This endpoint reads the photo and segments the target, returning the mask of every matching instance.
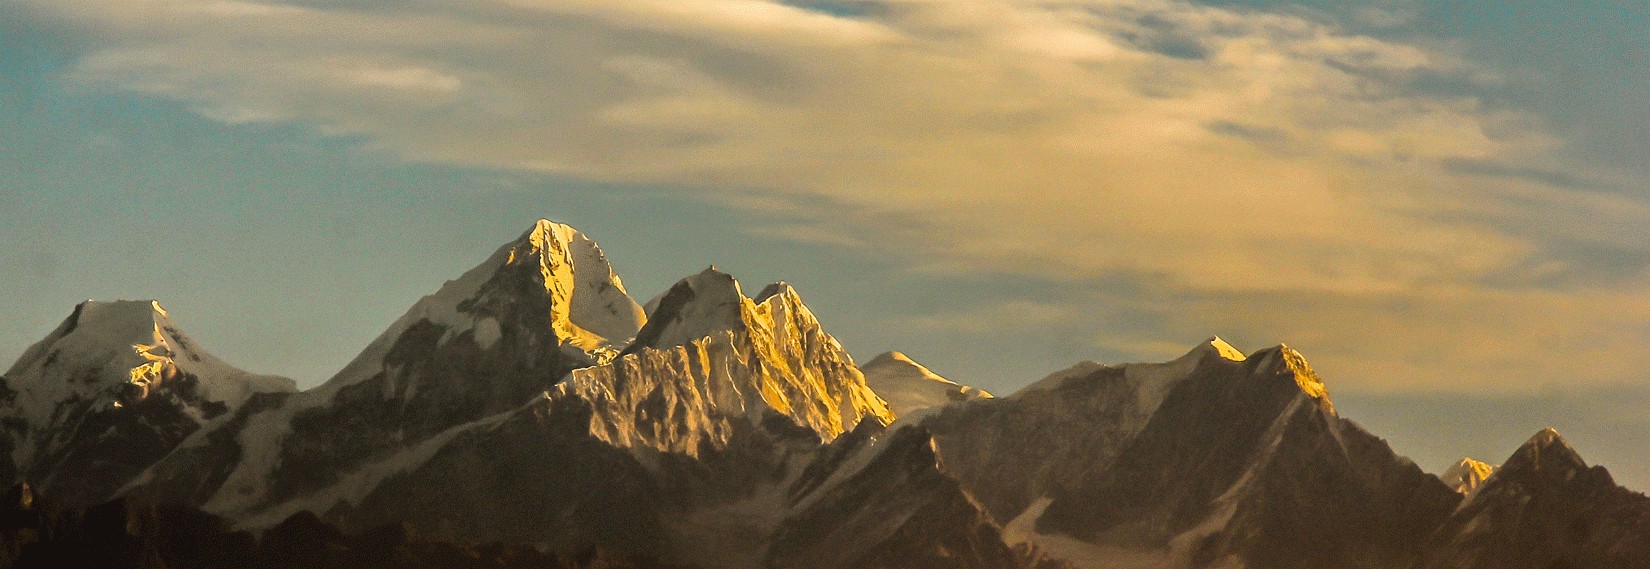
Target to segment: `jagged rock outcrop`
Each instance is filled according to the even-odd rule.
[[[900,352],[885,352],[859,367],[868,386],[885,400],[896,416],[904,418],[920,410],[935,408],[955,402],[992,397],[990,393],[965,385],[960,385],[936,374]]]
[[[236,412],[253,395],[295,392],[292,380],[243,372],[210,355],[180,329],[156,301],[86,302],[79,305],[57,329],[27,350],[0,380],[0,448],[6,451],[0,462],[0,477],[28,482],[49,498],[69,505],[90,505],[102,501],[211,420]]]
[[[1421,569],[1595,569],[1650,566],[1650,498],[1616,485],[1605,467],[1587,465],[1554,429],[1543,429],[1522,446],[1461,505],[1428,542],[1423,561],[1416,566]]]

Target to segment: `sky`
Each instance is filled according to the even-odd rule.
[[[1250,352],[1284,342],[1310,358],[1340,410],[1434,473],[1466,455],[1497,464],[1539,428],[1554,426],[1585,456],[1641,492],[1650,482],[1650,165],[1650,3],[1639,1],[1472,1],[890,0],[791,2],[763,0],[284,0],[8,0],[0,3],[0,307],[0,360],[10,362],[85,299],[158,299],[208,350],[238,367],[318,385],[414,303],[544,217],[572,225],[598,241],[639,302],[711,264],[738,277],[748,291],[787,280],[858,361],[897,349],[952,379],[1003,395],[1075,362],[1168,361],[1215,334]]]

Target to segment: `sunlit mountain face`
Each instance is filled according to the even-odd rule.
[[[13,361],[84,299],[162,299],[220,359],[309,388],[331,379],[434,285],[463,273],[544,214],[600,236],[640,303],[711,264],[749,285],[791,281],[860,363],[897,350],[950,380],[1002,396],[1075,361],[1165,362],[1212,333],[1249,348],[1286,340],[1334,382],[1335,404],[1429,470],[1518,449],[1530,425],[1551,425],[1633,487],[1650,486],[1650,447],[1632,433],[1650,432],[1646,311],[1650,105],[1643,105],[1650,9],[1637,2],[1518,5],[1450,0],[1072,0],[1053,3],[864,1],[706,0],[687,8],[646,0],[591,2],[243,0],[239,1],[14,0],[0,12],[0,264],[0,360]],[[622,332],[584,328],[593,343]]]
[[[3,376],[4,475],[11,480],[0,560],[10,568],[78,564],[220,567],[295,567],[1114,568],[1620,568],[1650,564],[1650,498],[1618,484],[1603,466],[1591,466],[1553,429],[1542,429],[1498,467],[1468,458],[1431,474],[1338,410],[1329,397],[1334,378],[1318,373],[1300,351],[1281,345],[1247,353],[1214,336],[1167,363],[1107,365],[1084,361],[999,396],[945,379],[901,352],[885,353],[860,366],[789,283],[774,283],[749,296],[736,278],[713,267],[683,278],[645,304],[636,303],[595,241],[566,225],[542,219],[473,268],[419,300],[330,381],[299,391],[290,380],[246,373],[206,353],[156,301],[85,302]]]
[[[1650,482],[1650,161],[1650,3],[1260,0],[538,0],[13,0],[0,3],[0,361],[0,547],[0,566],[278,567],[1127,568],[1377,569],[1646,567],[1644,490]]]

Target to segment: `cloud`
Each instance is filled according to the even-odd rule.
[[[914,271],[937,278],[993,273],[1034,275],[1078,289],[1120,274],[1152,281],[1151,293],[1071,295],[1064,310],[1098,310],[1101,300],[1162,318],[1149,332],[1195,338],[1232,330],[1322,348],[1329,367],[1370,370],[1351,382],[1355,388],[1400,389],[1466,377],[1500,377],[1495,388],[1526,389],[1555,373],[1578,381],[1609,382],[1650,362],[1630,348],[1645,337],[1645,271],[1587,269],[1643,261],[1638,235],[1650,216],[1640,199],[1606,192],[1562,159],[1563,142],[1539,129],[1539,118],[1485,104],[1470,91],[1495,87],[1496,75],[1442,49],[1381,39],[1316,16],[1214,7],[1176,0],[893,1],[793,5],[762,0],[485,0],[317,5],[211,1],[54,0],[37,8],[94,30],[107,44],[75,68],[78,80],[190,101],[208,116],[227,121],[298,121],[335,133],[359,135],[414,160],[564,174],[607,183],[661,185],[771,212],[787,202],[841,208],[750,229],[755,234],[900,252]],[[1116,327],[1055,326],[1033,298],[1020,327],[1094,336],[1122,351],[1165,342]],[[1403,25],[1403,13],[1367,13],[1375,27]],[[891,230],[886,219],[918,220]]]

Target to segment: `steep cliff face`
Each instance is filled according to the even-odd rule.
[[[7,475],[32,484],[40,493],[62,503],[79,506],[100,502],[210,421],[232,413],[255,394],[294,392],[294,382],[283,378],[255,375],[234,368],[201,349],[155,301],[87,302],[80,304],[56,330],[26,351],[0,381],[0,396],[5,400],[0,422],[4,430],[0,448],[7,449]]]
[[[283,400],[267,402],[259,411],[224,420],[219,430],[201,434],[143,477],[130,493],[158,499],[185,501],[236,518],[334,486],[362,465],[381,462],[457,426],[516,409],[553,386],[574,369],[608,361],[636,334],[645,318],[595,243],[567,226],[542,220],[516,240],[501,247],[489,259],[416,304],[337,375],[319,387]],[[203,483],[188,473],[203,471],[217,473]]]
[[[1650,498],[1616,485],[1603,466],[1588,466],[1555,430],[1545,429],[1526,442],[1465,501],[1430,539],[1423,561],[1416,566],[1425,569],[1592,569],[1650,566]]]

